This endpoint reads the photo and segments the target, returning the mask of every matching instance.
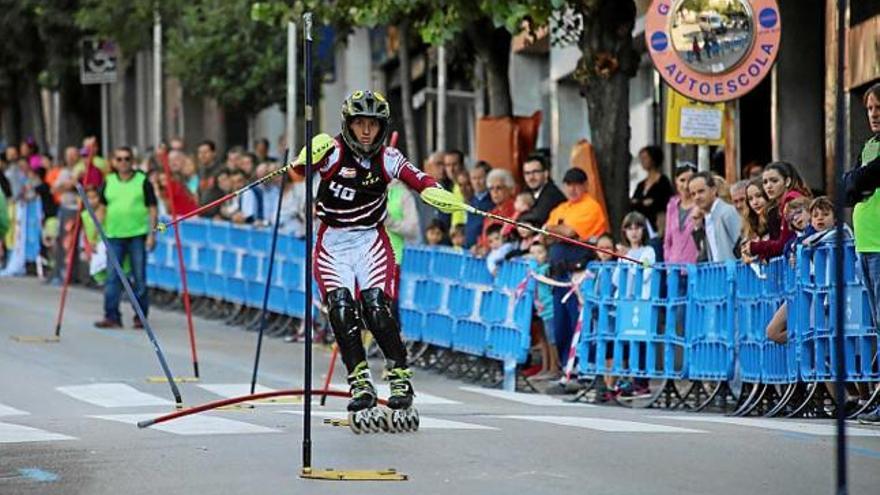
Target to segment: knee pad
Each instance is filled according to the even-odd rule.
[[[399,325],[390,308],[390,302],[382,289],[374,288],[361,292],[361,299],[365,321],[386,358],[393,362],[393,366],[403,368],[407,366],[406,349],[401,339]]]
[[[358,315],[356,302],[348,289],[340,288],[327,293],[326,300],[328,306],[329,320],[346,367],[351,371],[359,363],[366,360],[365,352],[361,341],[360,330],[360,322]]]

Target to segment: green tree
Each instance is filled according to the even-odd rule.
[[[286,35],[284,30],[253,20],[251,16],[252,2],[231,2],[223,0],[197,0],[183,8],[175,28],[169,31],[168,56],[168,70],[180,79],[186,89],[193,94],[213,98],[224,107],[251,116],[270,105],[284,102],[286,95]]]
[[[7,142],[15,142],[27,136],[33,136],[44,151],[46,146],[46,133],[40,89],[60,90],[62,107],[62,143],[65,130],[82,128],[82,94],[78,79],[78,42],[82,34],[72,19],[78,8],[78,0],[0,0],[0,32],[4,32],[4,41],[0,46],[0,106],[2,108],[4,137]]]

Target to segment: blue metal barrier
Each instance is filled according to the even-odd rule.
[[[834,363],[833,249],[830,245],[798,250],[796,267],[781,258],[766,264],[705,263],[693,265],[658,264],[649,268],[627,263],[592,263],[588,267],[592,275],[581,284],[583,325],[578,351],[580,373],[668,379],[731,380],[737,367],[744,381],[758,383],[792,383],[798,380],[823,381],[833,378]],[[406,338],[461,352],[503,361],[509,384],[515,366],[528,360],[535,287],[527,262],[503,262],[494,278],[488,271],[484,260],[448,248],[406,247],[400,280],[398,300],[402,330]],[[268,232],[214,221],[192,220],[181,231],[191,290],[196,294],[258,308],[263,291]],[[844,252],[846,294],[845,325],[847,379],[851,381],[880,381],[880,365],[877,361],[878,338],[870,316],[854,248],[850,243]],[[302,318],[305,310],[303,279],[304,241],[284,234],[278,239],[282,248],[270,288],[269,310]],[[172,237],[161,237],[154,252],[148,256],[148,284],[168,290],[180,290],[177,257]],[[788,307],[788,344],[769,343],[765,333],[768,323],[783,301]]]
[[[582,338],[580,354],[586,361],[580,368],[582,372],[591,372],[621,376],[659,378],[683,378],[686,374],[686,358],[687,350],[684,325],[687,305],[686,266],[657,264],[649,268],[629,263],[591,263],[588,267],[595,278],[588,285],[582,312],[586,338]]]

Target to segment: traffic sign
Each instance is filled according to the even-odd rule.
[[[116,45],[113,41],[107,40],[101,40],[94,38],[87,38],[82,40],[81,44],[80,75],[82,84],[102,84],[115,83],[117,78],[117,63],[118,53]]]

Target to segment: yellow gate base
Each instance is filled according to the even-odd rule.
[[[15,341],[23,343],[56,343],[60,342],[60,337],[54,336],[11,336],[10,338]]]
[[[383,470],[345,470],[304,468],[300,474],[300,478],[322,480],[345,481],[403,481],[408,480],[407,474],[398,473],[395,469],[391,468]]]
[[[198,382],[201,380],[195,377],[174,377],[173,379],[175,383],[193,383]],[[145,379],[147,383],[167,383],[168,381],[166,377],[162,376],[149,376]]]

